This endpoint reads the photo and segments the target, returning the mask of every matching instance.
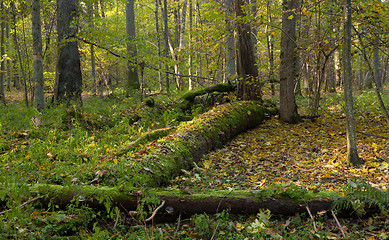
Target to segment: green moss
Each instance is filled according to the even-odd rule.
[[[166,136],[172,132],[175,128],[171,127],[167,127],[169,128],[165,128],[153,130],[146,133],[134,141],[130,143],[126,146],[121,148],[116,154],[116,156],[121,156],[127,153],[127,152],[135,150],[140,147],[140,146],[145,144],[159,139]]]

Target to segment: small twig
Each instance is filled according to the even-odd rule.
[[[115,230],[118,223],[120,211],[120,209],[118,209],[116,219],[114,226]]]
[[[385,139],[389,139],[388,137],[376,135],[375,134],[365,133],[360,131],[356,131],[356,132],[367,136],[379,138]]]
[[[17,208],[21,208],[27,205],[40,199],[41,198],[43,197],[39,196],[37,197],[32,199],[18,206]],[[12,211],[12,209],[8,209],[8,210],[0,212],[0,215],[4,214],[10,211]]]
[[[216,210],[216,213],[218,213],[219,208],[223,199],[227,197],[228,195],[232,193],[233,190],[232,189],[229,193],[225,194],[219,202]]]
[[[218,222],[216,227],[211,238],[209,239],[212,240],[213,240],[216,234],[218,227],[220,223],[221,222]]]
[[[182,215],[182,211],[180,211],[178,219],[178,221],[177,225],[176,230],[173,236],[175,236],[179,230],[180,226],[181,217]]]
[[[150,217],[145,220],[145,222],[148,222],[152,220],[155,216],[158,211],[164,206],[165,202],[165,199],[161,204],[161,205],[156,208]]]
[[[313,223],[314,231],[317,232],[317,230],[315,222],[313,215],[312,215],[310,210],[308,206],[306,206],[307,211]]]
[[[340,230],[344,238],[346,238],[346,236],[341,225],[340,224],[334,212],[333,211],[332,209],[331,212]]]

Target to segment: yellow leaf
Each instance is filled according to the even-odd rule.
[[[310,12],[304,7],[302,10],[302,14],[305,15],[306,15]]]
[[[294,18],[294,15],[291,15],[287,18],[290,20]]]
[[[274,31],[270,33],[272,34],[270,35],[275,36],[275,32]]]

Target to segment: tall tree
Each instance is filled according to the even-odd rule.
[[[155,0],[155,25],[157,37],[157,46],[158,56],[160,59],[161,55],[161,43],[160,36],[159,17],[159,0]],[[163,90],[163,84],[162,75],[161,71],[158,71],[158,77],[159,87],[159,91],[162,92]],[[161,69],[162,69],[162,64],[160,61],[159,64],[158,68]]]
[[[189,90],[192,90],[193,88],[193,80],[191,74],[192,76],[192,69],[193,65],[192,58],[192,39],[193,21],[193,9],[192,0],[189,0],[189,24],[188,45],[190,53],[188,57],[188,63],[189,67],[188,71],[189,79],[188,86],[189,84]]]
[[[26,84],[26,75],[24,70],[23,63],[19,46],[18,37],[17,37],[16,18],[17,12],[14,1],[11,1],[11,6],[12,16],[13,36],[13,41],[18,57],[19,62],[20,70],[22,77],[24,85],[24,93],[25,103],[27,107],[28,105],[28,100]],[[21,84],[17,83],[17,86]]]
[[[296,67],[297,63],[297,59],[296,28],[296,9],[298,5],[298,0],[283,0],[282,32],[281,34],[280,75],[280,120],[284,122],[291,123],[295,123],[299,121],[299,117],[297,111],[297,106],[295,100],[294,87],[297,74],[297,70]]]
[[[77,0],[58,0],[57,5],[58,13],[57,20],[58,38],[59,48],[57,66],[57,75],[55,93],[55,100],[81,100],[82,86],[82,77],[80,65],[80,56],[78,48],[78,43],[76,39],[71,37],[76,36],[78,30],[76,24],[75,25],[78,11],[77,4]]]
[[[34,77],[35,87],[34,91],[35,101],[35,106],[39,111],[45,107],[44,98],[44,88],[43,67],[42,46],[41,23],[40,4],[40,0],[32,0],[31,5],[32,26],[33,48],[34,72]]]
[[[247,22],[246,15],[243,9],[243,6],[246,5],[248,0],[234,0],[234,8],[237,19],[238,24],[237,25],[237,59],[238,65],[237,71],[239,76],[238,93],[238,97],[243,100],[261,100],[262,94],[261,89],[261,85],[258,79],[258,70],[255,63],[254,48],[253,43],[251,37],[251,27]]]
[[[351,13],[352,9],[351,0],[346,0],[344,7],[344,33],[343,56],[343,67],[344,89],[345,106],[346,118],[347,140],[347,162],[351,165],[357,165],[363,163],[363,160],[359,158],[357,150],[357,143],[355,125],[354,111],[353,107],[352,86],[352,78],[351,55],[351,39],[352,17]]]
[[[1,6],[0,10],[1,8],[0,15],[1,15],[0,22],[1,39],[0,42],[1,46],[0,47],[0,54],[1,52],[0,59],[0,97],[4,105],[6,105],[5,95],[4,88],[5,64],[4,66],[5,60],[4,56],[5,54],[4,44],[5,40],[4,38],[5,32],[5,22],[4,15],[5,13],[4,8],[4,4],[3,0],[1,0],[0,6]]]
[[[164,10],[162,13],[164,24],[164,31],[165,49],[165,58],[167,59],[169,48],[169,36],[168,23],[167,4],[167,0],[164,0],[163,4],[163,8]],[[168,94],[170,90],[169,77],[169,76],[167,72],[169,71],[169,67],[166,63],[165,69],[166,68],[166,91]]]
[[[126,30],[128,42],[127,43],[127,54],[130,59],[135,59],[137,54],[135,43],[134,43],[136,35],[135,28],[135,19],[134,0],[129,0],[126,4]],[[139,79],[137,69],[136,71],[136,66],[129,61],[128,60],[127,79],[127,89],[126,93],[128,97],[129,96],[130,90],[138,90],[140,87]]]
[[[91,70],[92,87],[92,91],[93,95],[96,95],[97,93],[97,86],[96,71],[95,54],[94,45],[90,43]],[[89,23],[90,31],[92,31],[94,27],[93,17],[94,13],[93,5],[90,2],[88,5],[88,11]],[[96,14],[97,16],[98,12],[96,9]]]
[[[268,23],[266,26],[266,31],[267,37],[266,41],[267,41],[268,61],[268,78],[271,84],[271,95],[275,95],[275,91],[274,80],[275,79],[274,74],[274,37],[275,33],[273,31],[271,26],[273,22],[272,11],[273,0],[268,0],[267,3],[266,7],[267,11],[267,17]]]
[[[233,0],[225,0],[225,6],[226,30],[226,75],[225,82],[233,80],[236,74],[235,53],[235,43],[233,26],[231,22],[232,22],[233,18]]]

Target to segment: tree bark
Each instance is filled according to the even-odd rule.
[[[268,77],[269,81],[271,85],[271,95],[273,96],[275,95],[275,91],[274,80],[275,80],[274,73],[274,38],[275,32],[274,34],[271,25],[273,21],[272,18],[272,10],[273,2],[272,0],[268,0],[267,3],[267,15],[268,25],[266,26],[267,40],[268,61],[269,70]]]
[[[128,39],[127,48],[127,53],[129,58],[136,58],[137,53],[136,52],[136,47],[134,41],[136,36],[135,25],[135,19],[134,0],[128,0],[128,3],[126,3],[126,30]],[[136,90],[140,89],[140,86],[138,73],[136,69],[137,66],[132,65],[128,60],[127,79],[127,90],[126,94],[128,98],[129,95],[131,90]]]
[[[44,95],[44,86],[43,67],[42,46],[41,23],[40,4],[40,0],[32,0],[31,6],[32,24],[33,49],[34,69],[34,77],[35,87],[34,91],[35,101],[35,106],[39,111],[45,108]]]
[[[189,50],[188,63],[189,67],[188,71],[188,75],[190,76],[188,80],[189,90],[192,90],[194,86],[194,83],[192,77],[192,69],[193,65],[192,58],[192,40],[193,22],[193,7],[192,0],[189,0],[189,24],[188,43]]]
[[[251,26],[243,22],[246,15],[243,11],[242,7],[247,4],[247,0],[234,0],[234,8],[237,19],[238,17],[237,30],[237,50],[238,48],[237,58],[238,66],[237,71],[240,78],[238,85],[238,98],[245,100],[261,100],[262,96],[261,87],[262,87],[258,79],[258,70],[255,63],[254,48],[253,43],[251,37]]]
[[[163,17],[164,25],[164,31],[165,49],[165,57],[167,60],[169,48],[169,34],[168,23],[167,4],[167,0],[164,0],[163,7],[164,11],[161,11]],[[169,67],[166,63],[165,69],[166,67],[166,74],[165,78],[166,84],[166,91],[169,95],[170,87],[169,76],[167,72],[169,71]]]
[[[4,9],[4,5],[3,0],[1,0],[1,5],[0,3],[1,9],[1,13],[0,11],[1,16],[0,21],[0,36],[0,54],[1,52],[0,59],[0,97],[4,105],[6,105],[5,95],[4,88],[4,84],[5,68],[4,61],[3,57],[5,53],[4,45],[5,41],[4,38],[5,32],[4,34],[5,26],[5,21],[4,16],[5,12]]]
[[[94,45],[92,44],[90,44],[90,53],[91,67],[91,71],[92,89],[92,94],[95,95],[97,94],[97,84],[96,73],[95,54]],[[89,26],[91,32],[94,28],[94,22],[93,18],[94,12],[93,6],[90,2],[88,5],[88,8]]]
[[[352,26],[351,11],[351,0],[346,0],[344,7],[344,18],[345,22],[344,27],[344,33],[343,56],[343,67],[344,89],[345,106],[346,118],[347,140],[347,162],[351,165],[358,165],[364,162],[359,157],[357,150],[357,144],[354,111],[353,107],[352,86],[352,78],[351,55],[351,30]]]
[[[17,13],[15,5],[13,1],[11,3],[11,7],[13,18],[12,16],[13,22],[13,40],[14,44],[18,57],[20,69],[21,75],[22,73],[22,78],[24,83],[26,82],[26,78],[23,66],[19,45],[17,38],[16,19],[16,15]],[[25,89],[25,103],[27,107],[28,105],[27,91]],[[19,87],[20,89],[20,83],[18,79],[16,86],[18,90],[18,88]]]
[[[233,26],[231,23],[233,19],[233,0],[225,0],[225,9],[226,13],[225,14],[227,35],[226,42],[226,72],[225,83],[229,81],[233,81],[235,77],[236,73],[235,59],[236,59],[235,47],[235,43]]]
[[[380,93],[383,89],[381,75],[381,67],[379,51],[379,47],[377,46],[379,41],[378,38],[375,38],[374,41],[375,46],[374,47],[373,53],[374,71],[374,75],[376,87]]]
[[[131,189],[110,188],[86,186],[63,186],[55,185],[37,184],[30,187],[31,191],[43,196],[42,200],[46,203],[52,202],[59,206],[64,207],[70,204],[75,200],[88,205],[93,208],[101,209],[105,209],[106,201],[112,202],[112,207],[116,206],[124,210],[131,211],[136,211],[140,200],[145,197],[154,197],[166,202],[160,211],[160,218],[169,211],[168,215],[176,217],[181,213],[184,216],[188,216],[201,213],[214,214],[227,210],[232,214],[256,214],[261,209],[269,209],[273,215],[278,215],[291,216],[300,213],[306,212],[306,205],[313,214],[322,211],[331,209],[333,201],[329,200],[320,200],[320,194],[315,195],[309,199],[304,199],[303,195],[298,199],[292,199],[285,196],[266,197],[261,191],[237,190],[233,191],[225,190],[193,190],[195,191],[175,190],[151,189],[142,193],[131,192]]]
[[[161,42],[160,37],[159,18],[159,0],[155,0],[155,25],[157,37],[157,45],[158,57],[161,58]],[[162,94],[163,88],[163,84],[162,75],[161,71],[158,71],[158,75],[159,89]],[[162,69],[162,61],[160,61],[158,67],[160,69]]]
[[[280,77],[280,120],[284,122],[291,123],[295,123],[299,121],[295,99],[294,89],[297,72],[296,67],[297,63],[296,26],[296,9],[298,5],[298,0],[283,0],[282,32],[281,34]]]
[[[58,37],[59,49],[57,67],[57,74],[55,94],[55,100],[72,100],[81,101],[82,85],[82,78],[80,62],[80,57],[77,40],[74,38],[69,38],[69,36],[75,36],[77,33],[77,27],[73,27],[72,23],[76,21],[78,9],[76,0],[58,0],[57,3],[58,14],[57,19]]]
[[[155,216],[154,222],[162,222],[175,221],[181,214],[181,217],[189,217],[195,214],[215,214],[226,210],[231,214],[238,214],[255,215],[262,209],[269,209],[272,215],[292,216],[301,213],[307,213],[307,207],[314,216],[318,212],[334,210],[334,201],[329,198],[333,193],[324,192],[316,193],[301,192],[301,196],[295,197],[289,197],[287,191],[279,193],[269,197],[265,191],[266,189],[254,191],[250,190],[210,190],[204,189],[200,190],[158,189],[149,189],[142,192],[131,189],[112,187],[74,186],[65,186],[41,184],[37,184],[30,187],[30,191],[43,197],[39,200],[44,204],[53,203],[63,208],[73,203],[85,204],[94,209],[105,210],[109,211],[116,207],[128,213],[138,211],[140,202],[146,198],[158,199],[160,203],[151,203],[146,201],[144,204],[144,211],[148,207],[153,207],[162,206]],[[336,207],[339,215],[346,216],[356,215],[355,210],[345,205]],[[380,212],[379,208],[375,205],[365,204],[364,210],[367,215]]]

